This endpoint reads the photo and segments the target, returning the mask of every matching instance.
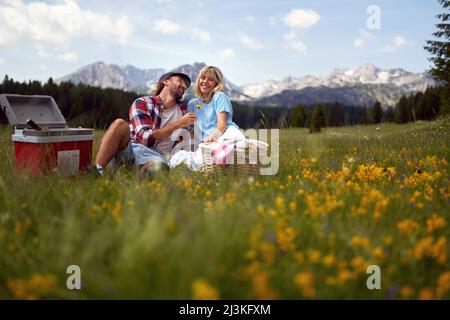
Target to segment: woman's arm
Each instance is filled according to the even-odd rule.
[[[205,138],[205,142],[214,142],[218,140],[219,138],[227,128],[227,113],[225,112],[220,112],[218,113],[217,114],[217,127],[213,134],[210,135]]]

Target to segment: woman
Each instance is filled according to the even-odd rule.
[[[199,139],[204,142],[220,142],[224,140],[240,140],[245,139],[239,128],[232,120],[233,112],[230,98],[224,92],[224,82],[222,73],[219,68],[212,66],[206,66],[200,72],[194,87],[196,97],[188,102],[188,110],[195,113],[200,131],[200,135]]]

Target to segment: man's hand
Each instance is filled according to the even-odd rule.
[[[187,113],[180,118],[178,124],[178,128],[183,128],[193,124],[196,120],[196,116],[195,113],[191,112],[190,112],[188,113]]]
[[[196,121],[196,118],[195,113],[191,112],[187,113],[175,122],[169,124],[162,128],[157,129],[153,130],[153,135],[157,142],[163,141],[164,140],[168,138],[175,130],[183,128],[188,126],[192,124]]]

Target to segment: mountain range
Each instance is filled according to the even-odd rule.
[[[438,85],[435,79],[427,73],[412,73],[400,68],[394,69],[382,69],[370,64],[365,64],[355,69],[334,69],[328,76],[322,77],[310,75],[299,77],[287,77],[281,80],[269,80],[264,82],[239,86],[237,86],[225,77],[225,90],[233,99],[247,104],[273,106],[291,106],[298,103],[309,104],[333,102],[337,101],[346,105],[371,106],[377,99],[385,107],[395,105],[402,95],[425,90],[429,87]],[[57,80],[55,82],[69,81],[107,88],[108,87],[135,91],[141,94],[148,94],[154,87],[160,75],[168,71],[162,68],[148,69],[140,69],[130,65],[122,66],[100,62],[95,62]],[[194,83],[200,71],[206,65],[203,63],[195,63],[182,65],[169,71],[182,72],[188,74]],[[192,85],[186,94],[186,98],[194,96]]]

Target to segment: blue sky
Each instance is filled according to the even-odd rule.
[[[141,68],[161,68],[170,69],[186,63],[202,62],[219,66],[227,78],[239,85],[292,76],[298,77],[308,75],[325,76],[335,68],[354,68],[366,63],[371,63],[383,68],[402,68],[415,72],[422,72],[429,67],[428,54],[423,48],[424,42],[432,38],[437,20],[434,16],[443,11],[436,0],[299,0],[295,1],[271,0],[264,1],[248,0],[130,0],[126,1],[88,0],[42,1],[10,0],[0,0],[0,76],[7,74],[17,80],[33,79],[46,80],[50,77],[58,78],[92,62],[99,61],[121,65],[129,64]]]

